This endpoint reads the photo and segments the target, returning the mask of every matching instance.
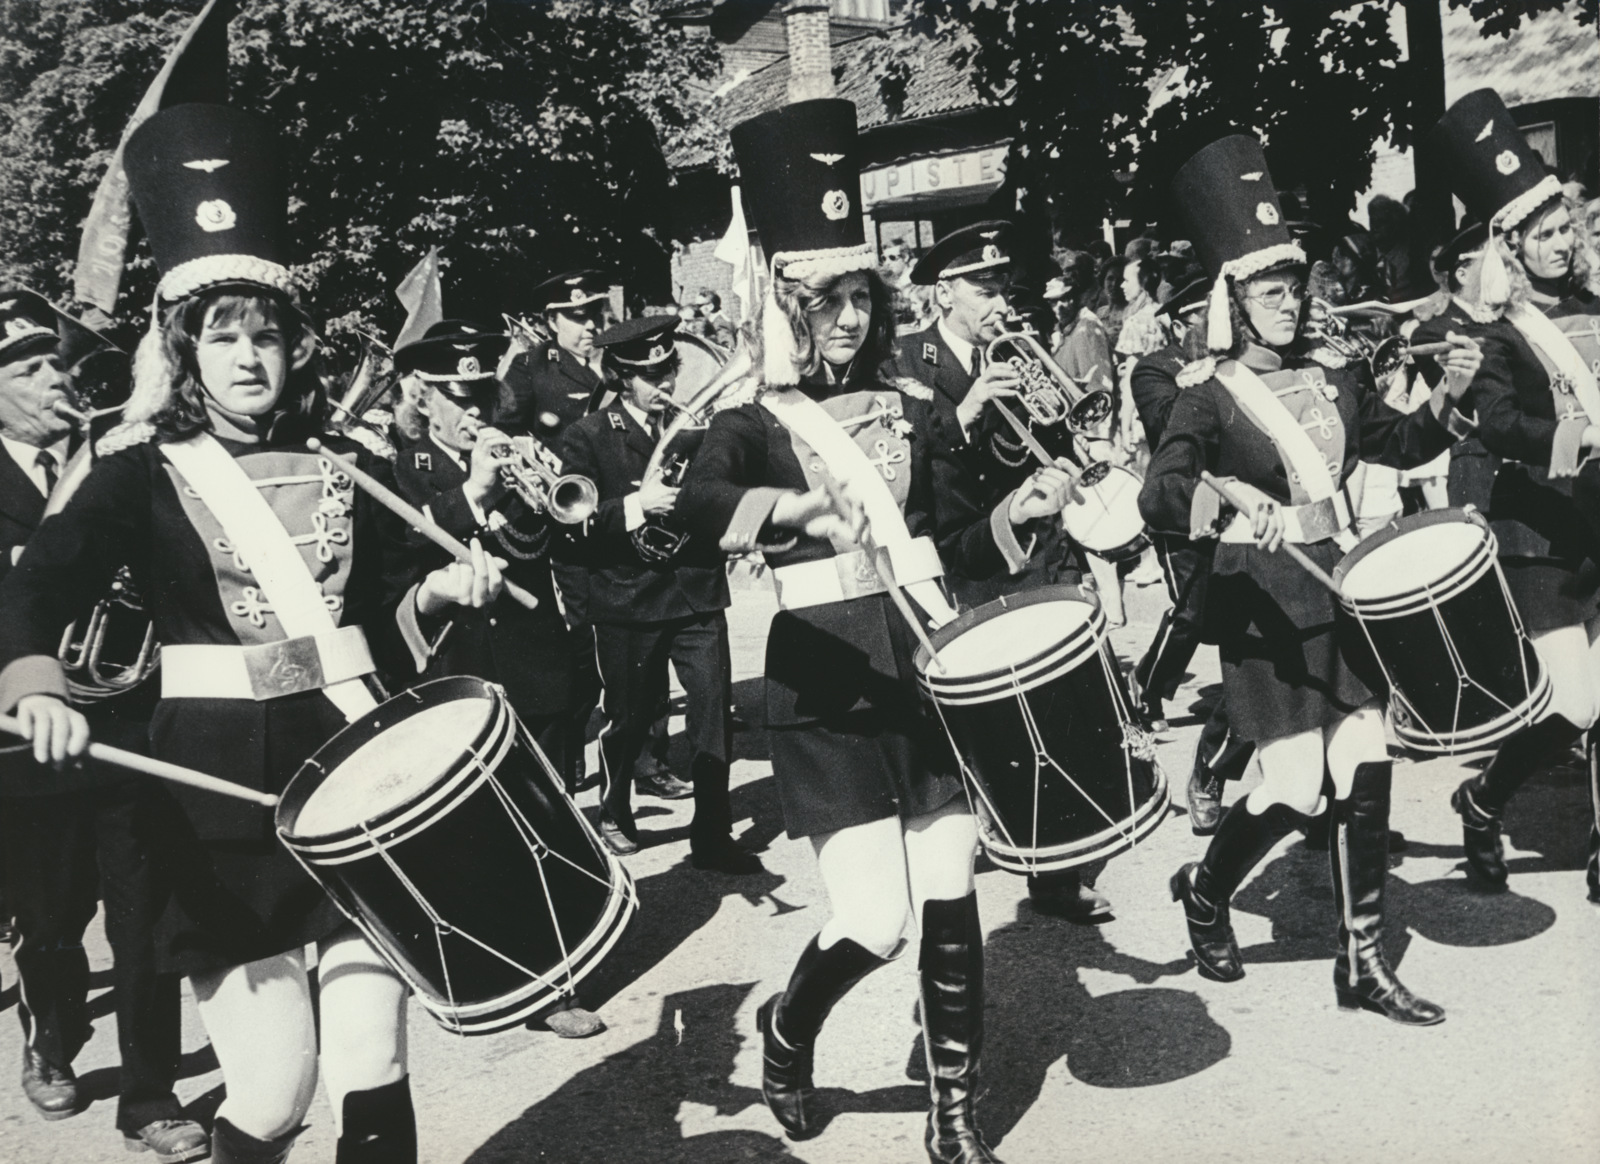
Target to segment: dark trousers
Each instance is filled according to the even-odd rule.
[[[98,789],[59,795],[9,798],[0,803],[6,883],[18,934],[15,957],[21,982],[19,1012],[29,1045],[57,1068],[68,1068],[88,1037],[87,997],[89,970],[82,938],[96,911],[97,887],[105,903],[105,931],[114,956],[113,981],[121,1064],[117,1128],[130,1132],[157,1120],[183,1118],[172,1089],[181,1052],[179,976],[157,974],[153,936],[156,913],[156,875],[138,823],[150,791],[142,782],[126,781]]]
[[[597,657],[604,690],[602,705],[607,721],[601,736],[601,815],[632,837],[635,832],[631,803],[631,787],[636,764],[669,693],[668,661],[676,670],[686,694],[687,728],[692,758],[688,776],[695,788],[695,810],[690,843],[705,843],[728,835],[732,827],[727,778],[731,749],[731,653],[725,614],[721,612],[648,624],[596,624]]]
[[[1172,606],[1163,616],[1154,640],[1135,669],[1135,677],[1141,689],[1153,697],[1163,700],[1174,698],[1200,641],[1207,584],[1212,564],[1212,547],[1199,545],[1189,539],[1153,533],[1152,538],[1163,569]]]

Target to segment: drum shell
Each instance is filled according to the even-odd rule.
[[[397,697],[348,726],[307,762],[285,791],[277,815],[279,837],[416,993],[439,1024],[459,1034],[488,1033],[518,1024],[558,999],[599,962],[619,937],[634,904],[631,881],[562,790],[561,782],[515,717],[499,688],[473,678],[435,680]],[[477,739],[423,791],[356,827],[317,836],[296,835],[294,822],[314,791],[359,747],[408,715],[454,699],[487,697],[494,708]]]
[[[1105,560],[1119,562],[1141,555],[1150,544],[1137,499],[1143,483],[1138,474],[1123,466],[1100,462],[1085,471],[1103,468],[1105,476],[1096,486],[1081,489],[1086,499],[1083,504],[1070,506],[1062,512],[1062,520],[1068,534],[1081,546]],[[1096,506],[1103,504],[1104,509],[1096,513]]]
[[[980,818],[985,848],[994,864],[1015,872],[1036,873],[1082,866],[1126,851],[1160,824],[1169,802],[1168,786],[1148,742],[1131,722],[1126,684],[1106,644],[1104,618],[1092,596],[1071,587],[1043,587],[978,607],[935,634],[935,647],[968,633],[999,612],[1038,602],[1069,599],[1094,605],[1091,621],[1066,640],[1049,644],[1024,665],[987,675],[948,680],[929,668],[925,654],[918,654],[918,672],[958,755]]]

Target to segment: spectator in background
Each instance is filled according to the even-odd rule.
[[[1385,279],[1380,266],[1381,258],[1375,239],[1370,233],[1353,229],[1334,245],[1331,262],[1338,283],[1332,289],[1338,296],[1330,301],[1337,305],[1387,298]]]
[[[911,280],[910,273],[916,257],[909,246],[901,241],[890,241],[883,246],[880,274],[893,294],[893,314],[897,329],[902,332],[920,330],[932,319],[932,308],[927,288],[919,286]]]
[[[1394,199],[1384,195],[1376,195],[1367,206],[1371,242],[1375,252],[1376,282],[1381,289],[1381,297],[1393,301],[1406,297],[1412,285],[1411,272],[1411,245],[1409,216],[1406,207]]]
[[[729,351],[736,345],[737,333],[733,323],[724,311],[720,294],[713,290],[707,289],[699,293],[695,301],[701,335]]]

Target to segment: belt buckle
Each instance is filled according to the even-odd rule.
[[[1312,543],[1334,537],[1341,529],[1332,497],[1299,506],[1297,513],[1305,542]]]
[[[868,551],[862,550],[846,555],[840,555],[835,558],[836,568],[843,598],[849,600],[876,593],[882,589],[882,582],[873,566]]]
[[[254,699],[260,701],[322,688],[326,685],[320,655],[315,637],[304,636],[272,643],[243,647],[243,656]]]

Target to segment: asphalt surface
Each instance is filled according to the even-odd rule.
[[[1292,836],[1277,847],[1236,898],[1234,917],[1249,972],[1241,983],[1202,981],[1189,964],[1181,914],[1166,890],[1173,869],[1203,852],[1181,808],[1202,706],[1218,691],[1215,653],[1203,648],[1170,714],[1159,752],[1175,789],[1172,816],[1136,851],[1113,860],[1098,881],[1117,907],[1114,921],[1084,928],[1033,913],[1021,878],[996,870],[978,876],[987,943],[988,1031],[980,1120],[1004,1161],[1401,1162],[1600,1162],[1600,909],[1586,902],[1582,868],[1589,806],[1576,768],[1536,775],[1506,814],[1511,890],[1486,896],[1467,881],[1449,791],[1482,757],[1398,761],[1392,823],[1409,841],[1392,859],[1389,951],[1407,985],[1448,1009],[1443,1026],[1419,1030],[1336,1009],[1331,979],[1335,932],[1327,857]],[[784,982],[795,957],[828,914],[809,845],[786,839],[760,731],[738,734],[733,797],[737,830],[747,843],[768,844],[765,875],[736,879],[694,870],[687,863],[688,802],[641,801],[639,819],[648,846],[630,860],[641,908],[621,942],[582,991],[610,1028],[589,1041],[563,1041],[540,1029],[462,1040],[411,1008],[412,1070],[424,1162],[443,1164],[550,1160],[573,1164],[795,1160],[826,1164],[921,1160],[926,1088],[906,1076],[916,1048],[914,956],[870,977],[838,1006],[818,1045],[816,1075],[829,1119],[819,1137],[788,1143],[761,1101],[754,1009]],[[130,1161],[113,1126],[117,1059],[106,946],[97,922],[90,935],[96,1032],[76,1064],[88,1107],[73,1120],[44,1123],[14,1084],[23,1039],[15,1018],[0,1014],[0,1162]],[[760,656],[773,598],[762,582],[740,587],[731,616],[738,698],[745,720],[758,725]],[[180,1098],[205,1122],[222,1099],[220,1075],[187,995]],[[1160,587],[1129,589],[1130,624],[1113,638],[1130,662],[1150,640],[1165,600]],[[293,1160],[332,1161],[335,1149],[329,1109],[320,1092]],[[0,1010],[14,1010],[17,978],[8,953],[0,953]],[[1253,786],[1254,771],[1227,798]]]

